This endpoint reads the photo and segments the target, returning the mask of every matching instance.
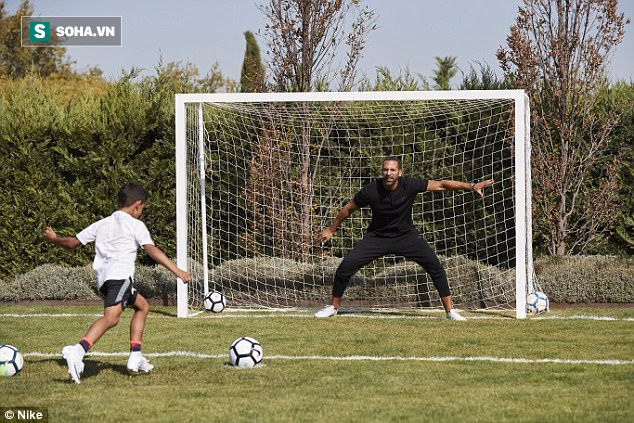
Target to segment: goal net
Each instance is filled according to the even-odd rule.
[[[484,198],[470,191],[419,193],[413,208],[413,223],[435,250],[447,272],[455,307],[466,310],[513,310],[519,319],[525,316],[525,294],[532,289],[532,270],[528,102],[522,90],[488,91],[223,94],[180,94],[176,96],[177,220],[177,262],[194,276],[189,284],[178,283],[178,316],[186,316],[201,310],[204,295],[213,290],[221,291],[233,307],[312,308],[329,303],[334,274],[344,255],[363,237],[372,213],[365,207],[348,218],[325,246],[320,243],[320,232],[330,225],[340,208],[368,183],[381,175],[382,160],[387,156],[401,157],[404,175],[437,180],[477,181],[494,177],[495,182],[484,190]],[[362,268],[352,279],[344,295],[345,307],[371,308],[440,308],[441,302],[432,282],[422,267],[391,254]]]

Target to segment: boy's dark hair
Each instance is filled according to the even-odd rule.
[[[388,156],[383,160],[383,164],[386,161],[396,161],[398,164],[398,168],[399,170],[402,169],[402,163],[400,157],[396,156]]]
[[[120,189],[118,195],[118,207],[121,208],[127,207],[131,205],[138,200],[140,200],[144,203],[147,201],[148,197],[147,191],[145,189],[140,183],[134,182],[126,182]]]

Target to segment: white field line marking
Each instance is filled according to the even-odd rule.
[[[23,318],[38,317],[88,317],[86,316],[95,317],[99,317],[103,315],[98,313],[0,313],[0,317],[13,317],[20,318],[25,317]]]
[[[196,316],[195,318],[209,319],[254,318],[287,318],[291,317],[300,318],[314,318],[313,312],[305,310],[303,311],[281,312],[269,313],[263,310],[253,311],[242,310],[236,311],[232,310],[221,313],[206,313]],[[427,314],[423,315],[404,314],[360,313],[359,312],[349,313],[344,312],[339,314],[335,318],[399,319],[444,319],[444,314],[440,315]],[[622,318],[606,316],[586,315],[571,315],[567,316],[553,315],[545,315],[541,316],[530,317],[526,320],[572,320],[576,319],[583,320],[610,321],[623,321],[634,322],[634,318],[628,317]],[[45,317],[99,317],[103,314],[97,313],[0,313],[0,317],[30,318]],[[470,320],[509,320],[514,318],[507,316],[485,316],[467,313],[466,317]],[[158,315],[150,313],[149,318],[162,318],[173,319],[175,316]]]
[[[627,317],[623,318],[612,317],[608,316],[584,315],[572,315],[568,316],[548,315],[538,316],[530,319],[537,320],[562,319],[578,319],[583,320],[616,321],[634,321],[634,318]]]
[[[311,355],[302,356],[270,355],[265,357],[266,360],[318,360],[341,361],[409,361],[432,362],[493,362],[527,364],[549,363],[568,364],[589,364],[622,365],[634,364],[634,360],[602,359],[597,360],[583,359],[570,359],[548,358],[537,359],[487,356],[464,357],[450,356],[411,357],[395,356],[363,356],[359,355],[349,356],[333,356]],[[200,353],[185,351],[173,351],[158,353],[143,353],[147,357],[183,357],[209,359],[227,358],[229,354],[218,354]],[[104,357],[127,357],[130,352],[106,352],[92,351],[87,356]],[[59,353],[32,352],[22,354],[26,357],[36,357],[51,358],[62,357]]]

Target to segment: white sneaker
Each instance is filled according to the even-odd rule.
[[[127,363],[127,368],[129,371],[136,372],[142,371],[147,372],[151,371],[154,367],[142,354],[141,351],[135,351],[131,352]]]
[[[467,319],[459,314],[458,313],[455,309],[452,309],[447,313],[446,318],[451,320],[466,321]]]
[[[79,344],[65,346],[62,350],[62,354],[63,358],[67,361],[68,371],[73,381],[78,384],[80,383],[81,374],[83,373],[84,367],[83,359],[85,354],[83,347]]]
[[[318,311],[315,315],[315,317],[320,318],[325,318],[334,316],[337,314],[337,310],[334,306],[330,305],[326,305],[322,310]]]

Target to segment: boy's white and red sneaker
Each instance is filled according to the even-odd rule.
[[[73,381],[78,384],[80,383],[81,374],[83,373],[84,367],[83,359],[85,355],[83,347],[79,344],[65,346],[62,350],[62,356],[67,361],[68,371]]]
[[[134,351],[130,353],[130,355],[127,364],[127,368],[129,371],[136,372],[142,371],[143,372],[147,372],[151,371],[154,367],[142,354],[141,351]]]

